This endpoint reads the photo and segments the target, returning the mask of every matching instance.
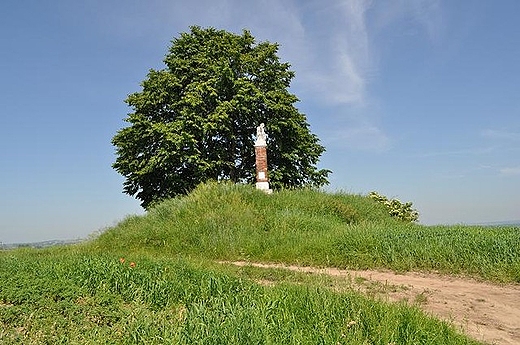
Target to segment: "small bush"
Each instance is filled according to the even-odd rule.
[[[419,214],[417,210],[412,208],[412,202],[403,203],[397,199],[393,199],[389,200],[386,196],[381,195],[375,191],[369,192],[369,197],[374,200],[382,204],[386,207],[388,211],[391,216],[406,222],[414,222],[419,220]]]

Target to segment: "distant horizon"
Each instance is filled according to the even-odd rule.
[[[473,225],[492,226],[496,225],[498,226],[502,225],[507,226],[520,226],[520,220],[512,220],[508,221],[487,222],[471,224],[463,224],[466,225]]]
[[[111,229],[107,228],[102,231],[95,231],[90,234],[86,237],[82,238],[67,238],[61,239],[57,238],[31,242],[4,242],[0,241],[0,250],[26,246],[30,247],[41,248],[49,246],[59,245],[63,245],[79,243],[89,239],[91,237],[95,238],[96,234]],[[466,223],[442,224],[430,224],[426,225],[419,222],[416,224],[427,227],[444,226],[475,226],[492,227],[496,226],[513,227],[520,227],[520,220],[512,220],[510,221],[499,221],[495,222],[475,223],[470,224]]]

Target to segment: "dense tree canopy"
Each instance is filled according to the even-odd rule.
[[[268,135],[267,146],[270,183],[273,188],[313,186],[318,187],[327,183],[328,170],[318,169],[316,165],[324,149],[316,135],[311,133],[306,118],[294,105],[299,99],[288,91],[294,72],[290,71],[290,65],[279,61],[277,44],[266,42],[257,43],[248,30],[239,35],[212,28],[192,27],[190,32],[175,38],[164,60],[166,68],[159,70],[151,70],[142,84],[142,91],[129,95],[125,102],[134,110],[125,120],[131,125],[118,131],[112,141],[116,149],[116,160],[113,167],[125,177],[124,192],[137,197],[145,208],[160,200],[189,192],[200,183],[209,179],[251,183],[255,181],[254,133],[259,124],[264,122]]]

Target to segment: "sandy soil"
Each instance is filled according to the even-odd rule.
[[[319,268],[274,264],[253,263],[240,261],[228,263],[241,266],[247,265],[264,268],[279,268],[302,272],[340,277],[349,277],[353,287],[359,290],[392,301],[406,300],[417,305],[425,311],[441,319],[449,321],[473,338],[486,343],[501,345],[520,345],[520,286],[516,285],[500,286],[468,279],[434,274],[412,273],[399,274],[389,271],[364,271],[342,270],[334,268]],[[385,288],[374,289],[374,284]]]

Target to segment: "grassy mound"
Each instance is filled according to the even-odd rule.
[[[339,193],[333,194],[310,190],[282,191],[269,196],[249,186],[211,183],[201,185],[188,196],[167,201],[152,209],[147,215],[130,217],[114,228],[106,232],[92,244],[100,250],[119,251],[122,255],[126,252],[143,252],[171,256],[179,255],[224,260],[245,260],[279,262],[347,268],[388,268],[399,271],[420,270],[432,270],[455,274],[464,274],[502,282],[520,282],[520,231],[516,228],[500,227],[438,226],[431,227],[402,222],[390,217],[383,206],[364,196]]]

